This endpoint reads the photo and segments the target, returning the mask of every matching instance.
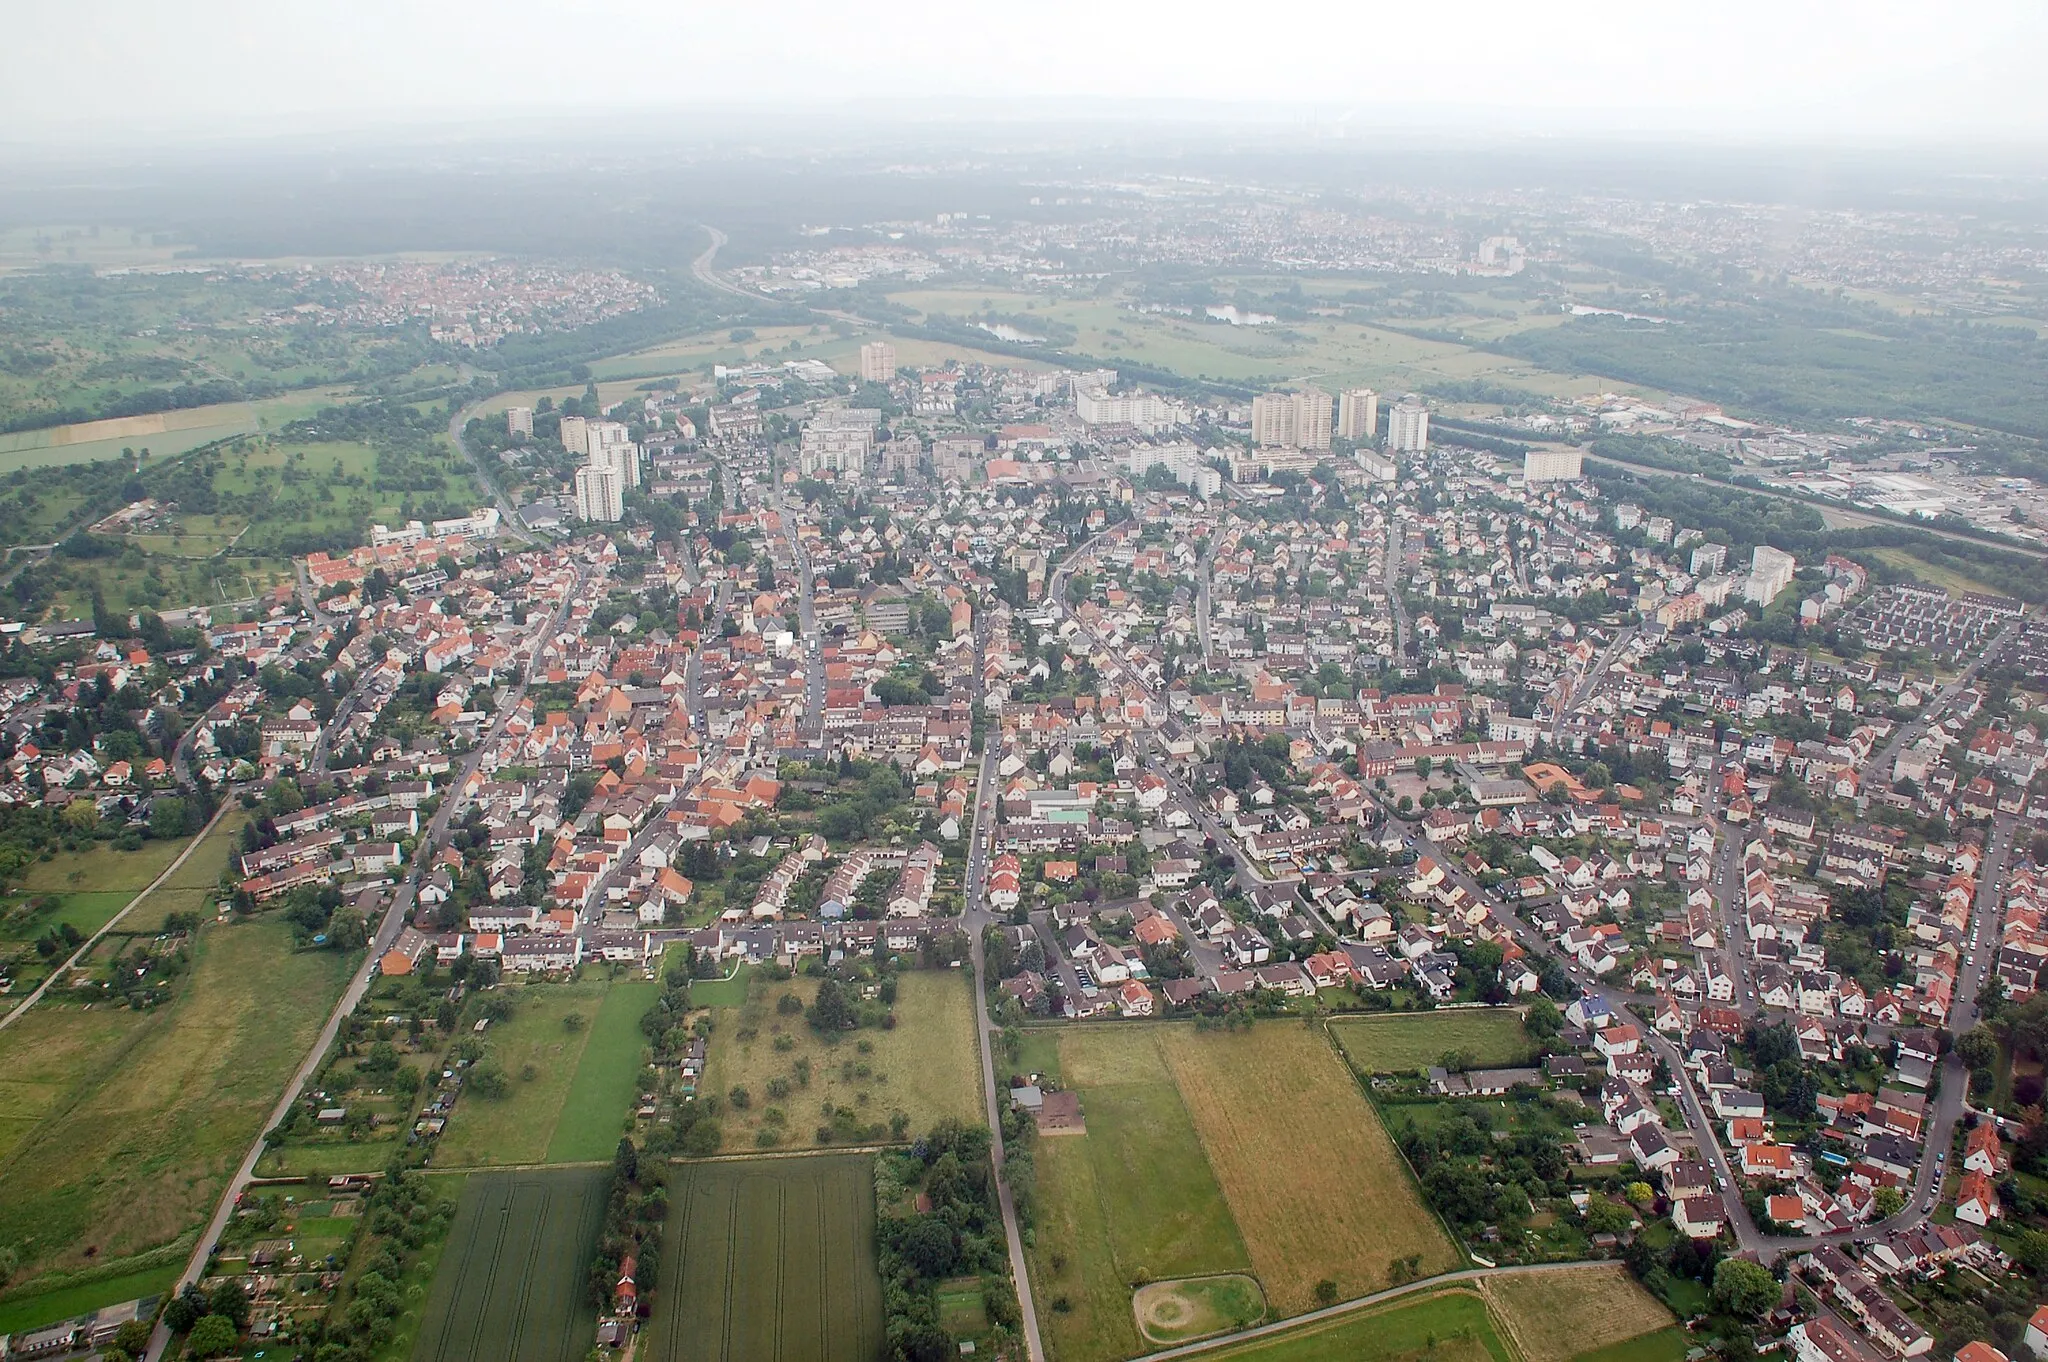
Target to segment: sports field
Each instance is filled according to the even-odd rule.
[[[290,928],[280,919],[266,918],[202,931],[189,977],[171,1003],[149,1014],[43,1004],[0,1036],[0,1139],[11,1144],[0,1158],[0,1242],[18,1247],[25,1285],[37,1270],[113,1262],[178,1239],[198,1228],[336,999],[356,957],[336,951],[293,951]]]
[[[1515,1354],[1502,1338],[1481,1296],[1469,1289],[1448,1289],[1409,1300],[1405,1299],[1234,1347],[1223,1347],[1204,1355],[1220,1362],[1424,1362],[1515,1362]]]
[[[1335,1018],[1329,1029],[1351,1062],[1364,1073],[1412,1073],[1439,1064],[1446,1053],[1461,1053],[1472,1067],[1508,1067],[1527,1061],[1534,1049],[1523,1029],[1519,1013],[1512,1009],[1462,1009]]]
[[[1201,1033],[1190,1027],[1160,1028],[1162,1049],[1275,1313],[1284,1316],[1311,1308],[1315,1283],[1325,1277],[1335,1282],[1341,1299],[1389,1286],[1392,1262],[1419,1254],[1418,1275],[1429,1276],[1458,1266],[1460,1257],[1412,1182],[1407,1168],[1352,1076],[1325,1038],[1296,1024],[1269,1021],[1242,1033]]]
[[[1567,1271],[1504,1274],[1484,1279],[1480,1288],[1526,1362],[1568,1362],[1584,1353],[1602,1350],[1673,1327],[1673,1315],[1618,1263]]]
[[[511,1362],[580,1362],[592,1350],[597,1316],[585,1293],[587,1270],[604,1219],[604,1169],[567,1169],[558,1171],[479,1174],[467,1178],[441,1262],[432,1283],[413,1356],[416,1362],[470,1362],[481,1357]]]
[[[924,1131],[943,1118],[980,1119],[982,1107],[970,985],[959,971],[918,971],[899,975],[894,1028],[865,1028],[827,1039],[811,1029],[801,1014],[782,1014],[776,1004],[787,994],[808,1005],[815,996],[818,981],[749,979],[745,1001],[737,1007],[715,1007],[704,1089],[728,1101],[720,1118],[726,1150],[824,1147],[818,1131],[830,1121],[826,1108],[851,1110],[860,1129],[886,1128],[896,1112],[906,1115],[909,1131]],[[735,1087],[747,1091],[746,1107],[730,1102]]]
[[[873,1362],[883,1353],[883,1309],[876,1257],[873,1165],[868,1157],[841,1155],[682,1165],[672,1175],[663,1257],[664,1284],[638,1355],[648,1362]]]

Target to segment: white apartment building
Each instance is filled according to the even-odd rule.
[[[1339,397],[1336,435],[1354,441],[1370,441],[1376,438],[1378,427],[1378,394],[1370,388],[1344,390]]]
[[[533,431],[533,409],[525,406],[512,406],[505,411],[508,435],[523,435],[531,438]]]
[[[560,437],[565,451],[579,455],[587,455],[588,451],[587,428],[589,423],[586,418],[579,416],[564,416],[560,423]]]
[[[1758,545],[1753,552],[1751,573],[1744,590],[1744,599],[1765,607],[1792,582],[1797,563],[1792,555],[1767,545]]]
[[[611,468],[618,476],[621,489],[636,488],[641,485],[639,446],[630,439],[626,425],[613,421],[588,422],[586,429],[587,457],[590,465]]]
[[[1262,448],[1295,447],[1306,449],[1327,449],[1331,447],[1331,400],[1327,394],[1311,386],[1293,393],[1274,392],[1257,395],[1252,403],[1252,430],[1254,442]]]
[[[1172,424],[1172,415],[1165,400],[1157,394],[1145,393],[1113,394],[1103,385],[1084,382],[1077,377],[1074,387],[1074,407],[1077,417],[1086,425],[1129,424],[1149,435]]]
[[[1393,484],[1398,478],[1398,464],[1394,459],[1383,453],[1368,449],[1360,449],[1356,455],[1356,461],[1370,479],[1383,484]]]
[[[859,350],[861,381],[886,384],[894,378],[897,367],[896,354],[893,344],[887,341],[879,340],[862,344]]]
[[[1689,560],[1689,572],[1693,577],[1702,578],[1721,573],[1726,566],[1728,550],[1727,545],[1708,543],[1694,549]]]
[[[1574,481],[1582,476],[1582,452],[1576,449],[1550,450],[1531,449],[1524,454],[1524,483],[1530,485],[1551,481]]]
[[[875,448],[875,434],[881,419],[881,410],[873,408],[828,408],[820,411],[807,422],[802,433],[799,452],[801,473],[806,477],[826,473],[857,480],[864,476]]]
[[[1419,453],[1426,451],[1428,444],[1429,412],[1418,395],[1410,393],[1404,396],[1389,412],[1387,448],[1396,452]]]
[[[575,511],[578,520],[615,524],[623,518],[623,488],[618,473],[610,466],[587,464],[576,468],[574,478]]]
[[[1222,478],[1220,472],[1203,461],[1200,449],[1190,442],[1180,441],[1161,445],[1133,445],[1126,454],[1126,469],[1133,478],[1141,478],[1154,467],[1166,467],[1177,482],[1206,498],[1221,492]]]

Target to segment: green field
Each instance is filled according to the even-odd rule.
[[[729,1152],[762,1146],[819,1147],[831,1143],[817,1138],[828,1104],[853,1110],[861,1127],[887,1123],[897,1111],[907,1115],[910,1130],[923,1131],[947,1116],[973,1121],[983,1115],[970,983],[956,971],[930,971],[899,975],[894,1029],[868,1028],[838,1036],[820,1037],[801,1016],[778,1013],[775,1004],[786,993],[807,1004],[816,994],[817,980],[800,979],[778,982],[752,977],[744,1004],[714,1009],[715,1028],[709,1040],[705,1090],[729,1100],[720,1120]],[[745,1088],[749,1104],[742,1110],[729,1102],[733,1088]],[[773,1098],[770,1085],[780,1081],[790,1084],[786,1097]],[[799,1060],[811,1063],[810,1082],[802,1082]],[[787,1048],[776,1049],[780,1037],[787,1037]]]
[[[1440,1064],[1443,1056],[1454,1051],[1466,1057],[1469,1067],[1505,1067],[1525,1063],[1535,1051],[1522,1026],[1519,1014],[1510,1008],[1479,1010],[1451,1010],[1332,1019],[1330,1029],[1349,1061],[1364,1073],[1412,1073]]]
[[[511,1362],[580,1362],[592,1350],[597,1316],[585,1293],[587,1271],[603,1221],[606,1171],[596,1169],[471,1175],[467,1181],[427,1301],[413,1357],[418,1362],[470,1362],[483,1357]]]
[[[30,1295],[10,1296],[0,1303],[0,1334],[13,1334],[46,1326],[107,1306],[159,1294],[171,1288],[184,1265],[181,1259],[167,1257],[162,1264],[113,1275],[98,1275],[74,1284],[53,1285],[49,1290]]]
[[[1177,1281],[1150,1283],[1134,1293],[1133,1305],[1140,1332],[1148,1344],[1169,1346],[1254,1326],[1262,1320],[1265,1310],[1263,1295],[1256,1281],[1239,1273]]]
[[[584,1057],[608,991],[616,986],[597,974],[569,983],[508,983],[499,987],[515,1005],[510,1019],[491,1025],[483,1035],[487,1061],[504,1069],[511,1089],[501,1100],[465,1093],[457,1103],[434,1153],[434,1163],[445,1168],[537,1163],[548,1159]],[[608,1134],[598,1157],[608,1157],[616,1144],[624,1107],[608,1116],[579,1112],[570,1120],[573,1129],[602,1124]],[[638,1035],[625,1085],[629,1088],[639,1060]],[[585,1021],[582,1029],[570,1030],[564,1019],[575,1012]]]
[[[288,1076],[305,1055],[355,962],[348,954],[293,950],[289,925],[266,918],[202,931],[190,974],[169,1004],[148,1014],[45,1004],[0,1035],[0,1123],[9,1146],[0,1158],[0,1242],[17,1246],[28,1285],[39,1270],[113,1262],[187,1237],[203,1222],[227,1176],[260,1129]]]
[[[1515,1356],[1500,1335],[1482,1298],[1469,1290],[1449,1289],[1291,1330],[1233,1347],[1221,1347],[1204,1355],[1222,1362],[1421,1362],[1515,1362]]]
[[[682,1165],[672,1175],[661,1292],[640,1355],[650,1362],[874,1362],[883,1352],[883,1311],[876,1257],[873,1165],[867,1157],[842,1155]]]
[[[632,980],[611,983],[595,1018],[546,1154],[547,1162],[597,1161],[611,1157],[628,1123],[647,1041],[639,1025],[642,1016],[660,995],[660,985],[654,981]]]
[[[273,430],[345,398],[348,388],[321,388],[266,399],[184,409],[157,414],[0,434],[0,474],[16,469],[53,467],[120,457],[125,449],[148,449],[153,459],[179,454],[230,437]]]
[[[133,894],[127,890],[73,892],[57,895],[57,904],[47,912],[32,912],[25,898],[10,897],[0,903],[0,940],[16,941],[32,939],[48,931],[68,924],[89,937],[132,900]]]

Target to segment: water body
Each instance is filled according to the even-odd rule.
[[[1007,342],[1025,344],[1043,344],[1045,337],[1024,332],[1005,323],[995,323],[977,322],[976,327]]]
[[[1567,311],[1573,316],[1610,316],[1627,320],[1648,322],[1658,324],[1678,324],[1671,319],[1656,316],[1577,304],[1568,305]]]

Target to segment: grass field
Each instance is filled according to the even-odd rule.
[[[660,995],[660,984],[638,979],[612,982],[589,1028],[589,1035],[545,1156],[549,1163],[603,1160],[612,1157],[631,1111],[647,1038],[638,1027],[642,1016]]]
[[[184,1263],[169,1257],[161,1264],[109,1276],[97,1276],[79,1283],[55,1285],[48,1291],[0,1300],[0,1334],[18,1333],[57,1323],[95,1309],[164,1292],[175,1282]]]
[[[1132,1298],[1139,1330],[1149,1344],[1169,1346],[1257,1325],[1264,1316],[1264,1299],[1256,1281],[1248,1276],[1233,1274],[1195,1279],[1152,1283],[1140,1288]]]
[[[137,851],[123,852],[109,843],[97,843],[84,852],[61,851],[48,860],[37,861],[28,868],[14,887],[23,894],[89,892],[104,893],[124,891],[130,896],[148,885],[184,850],[186,839],[145,841]],[[220,867],[216,864],[207,878],[209,885],[218,875]],[[199,860],[206,854],[203,847],[192,859]],[[184,869],[192,870],[191,861]]]
[[[87,462],[120,456],[124,448],[149,448],[153,459],[180,453],[235,435],[275,429],[342,400],[350,390],[344,386],[305,390],[273,398],[184,409],[140,416],[52,427],[0,435],[0,472]]]
[[[434,1163],[445,1168],[537,1163],[548,1158],[575,1079],[609,988],[616,987],[599,976],[572,982],[500,985],[516,1009],[508,1020],[493,1024],[483,1036],[488,1061],[500,1065],[509,1079],[510,1093],[498,1100],[467,1093],[459,1099],[434,1152]],[[622,1112],[603,1122],[611,1134],[598,1157],[608,1157],[615,1146]],[[579,1013],[586,1025],[573,1031],[564,1022],[569,1013]],[[573,1124],[579,1127],[597,1118],[579,1114]],[[636,1047],[631,1058],[636,1073],[639,1053]],[[524,1076],[530,1065],[534,1077]]]
[[[0,903],[0,940],[19,941],[32,939],[68,923],[86,937],[98,930],[134,897],[128,890],[74,892],[57,895],[58,903],[51,911],[31,913],[21,898],[11,896]]]
[[[467,1180],[426,1302],[413,1355],[417,1362],[463,1362],[486,1357],[511,1362],[580,1362],[591,1351],[597,1316],[585,1293],[586,1273],[604,1217],[604,1169],[575,1169],[544,1172],[477,1174]]]
[[[1522,1063],[1530,1057],[1534,1048],[1523,1030],[1518,1012],[1507,1009],[1439,1011],[1338,1018],[1330,1021],[1331,1032],[1351,1063],[1365,1074],[1415,1072],[1440,1063],[1441,1057],[1450,1052],[1462,1053],[1473,1067],[1504,1067]]]
[[[639,1355],[649,1362],[872,1362],[883,1353],[883,1312],[875,1249],[874,1185],[871,1159],[855,1156],[821,1156],[749,1162],[697,1163],[678,1167],[672,1176],[661,1291]]]
[[[774,1003],[788,992],[808,1005],[816,991],[816,980],[751,981],[747,1001],[737,1008],[719,1007],[714,1012],[716,1027],[709,1041],[705,1091],[728,1097],[734,1088],[746,1088],[750,1101],[744,1110],[728,1105],[720,1119],[728,1151],[757,1147],[765,1130],[783,1147],[820,1147],[817,1134],[826,1104],[853,1109],[861,1126],[887,1122],[895,1111],[907,1115],[911,1131],[924,1131],[944,1117],[976,1120],[982,1112],[970,985],[960,972],[910,972],[900,976],[894,1029],[869,1028],[829,1039],[816,1034],[800,1016],[777,1013]],[[770,1084],[778,1079],[791,1084],[786,1098],[770,1097]],[[810,1060],[811,1078],[807,1086],[798,1079],[798,1060]],[[789,1048],[776,1049],[777,1037],[789,1037]]]
[[[1341,1299],[1389,1286],[1391,1263],[1417,1254],[1422,1277],[1457,1266],[1458,1254],[1414,1186],[1405,1164],[1344,1064],[1323,1037],[1296,1024],[1270,1021],[1238,1033],[1201,1033],[1190,1027],[1160,1028],[1162,1049],[1275,1313],[1283,1316],[1309,1309],[1317,1280],[1334,1280]]]
[[[1994,587],[1947,567],[1933,564],[1904,549],[1876,548],[1867,551],[1871,556],[1908,573],[1931,585],[1955,595],[1974,592],[1995,595],[2004,594]]]
[[[1036,1148],[1039,1204],[1031,1262],[1042,1306],[1041,1325],[1063,1362],[1087,1362],[1128,1356],[1140,1350],[1131,1289],[1137,1281],[1248,1271],[1253,1265],[1160,1048],[1160,1028],[1106,1027],[1062,1032],[1056,1039],[1058,1070],[1064,1084],[1081,1092],[1087,1135],[1041,1140]],[[1051,1309],[1062,1298],[1068,1309]]]
[[[1,1093],[10,1115],[11,1146],[0,1160],[0,1241],[18,1246],[25,1272],[111,1262],[175,1240],[201,1224],[233,1166],[259,1129],[286,1078],[308,1049],[354,962],[348,954],[292,950],[290,928],[280,920],[263,919],[203,931],[189,978],[169,1005],[147,1014],[55,1007],[35,1011],[0,1036],[0,1070],[12,1080]]]
[[[1500,1335],[1483,1299],[1475,1291],[1449,1289],[1359,1312],[1233,1347],[1222,1347],[1204,1355],[1222,1362],[1424,1362],[1516,1362],[1515,1354]]]
[[[1568,1271],[1505,1274],[1484,1279],[1480,1289],[1526,1362],[1569,1362],[1579,1356],[1673,1327],[1673,1316],[1618,1263]]]
[[[1572,1362],[1683,1362],[1694,1341],[1682,1328],[1672,1326],[1625,1341],[1578,1355]]]

